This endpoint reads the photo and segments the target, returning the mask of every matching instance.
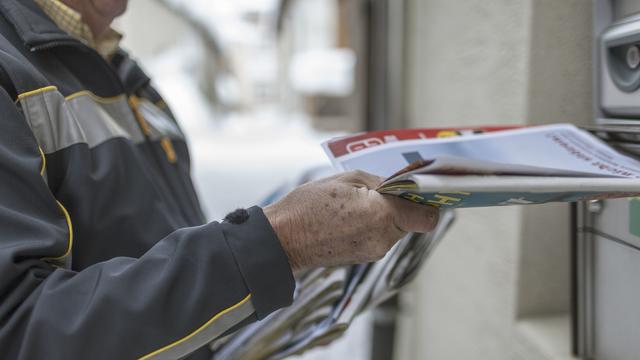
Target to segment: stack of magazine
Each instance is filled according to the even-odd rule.
[[[340,171],[361,170],[387,178],[377,190],[382,193],[442,209],[439,225],[430,234],[409,234],[394,246],[384,258],[376,262],[345,267],[315,269],[299,275],[293,304],[238,332],[211,344],[216,359],[282,359],[331,342],[343,334],[357,315],[379,304],[395,294],[412,279],[455,219],[452,208],[520,205],[640,196],[640,161],[619,152],[586,131],[566,123],[535,127],[488,127],[392,130],[363,133],[331,140],[323,145],[335,168]]]

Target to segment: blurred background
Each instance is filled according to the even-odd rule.
[[[128,11],[115,26],[125,34],[123,45],[143,67],[176,115],[190,140],[195,181],[209,219],[219,219],[232,209],[256,204],[278,187],[299,177],[304,171],[328,164],[320,145],[323,140],[348,132],[387,128],[451,126],[481,124],[538,124],[552,122],[588,123],[591,119],[591,1],[581,0],[131,0]],[[346,337],[331,346],[306,354],[303,359],[510,359],[571,359],[570,303],[570,245],[569,206],[547,205],[527,208],[468,209],[460,212],[459,220],[413,284],[398,298],[359,320]]]

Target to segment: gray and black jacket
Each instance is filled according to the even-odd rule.
[[[243,224],[205,223],[190,177],[189,156],[183,135],[164,103],[140,68],[121,51],[108,63],[98,53],[61,31],[31,0],[0,0],[0,358],[5,359],[114,359],[207,357],[206,343],[245,324],[260,319],[291,302],[294,284],[289,264],[277,238],[260,208],[249,208],[249,218]]]

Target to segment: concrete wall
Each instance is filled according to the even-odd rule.
[[[588,123],[591,117],[591,2],[586,0],[410,0],[409,14],[408,79],[406,104],[410,126],[439,126],[481,124],[536,124],[554,122]],[[461,210],[455,226],[402,300],[401,320],[397,359],[455,360],[460,359],[570,359],[569,305],[570,285],[569,209],[565,204],[525,207]]]

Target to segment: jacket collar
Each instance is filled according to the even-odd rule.
[[[0,0],[0,12],[14,27],[19,37],[23,40],[24,44],[32,50],[50,43],[59,42],[79,42],[62,30],[31,0]]]
[[[44,48],[49,48],[61,44],[68,44],[84,48],[88,48],[78,40],[68,34],[57,26],[41,9],[33,0],[0,0],[0,12],[12,25],[28,49],[34,51]],[[124,85],[125,89],[128,93],[134,93],[151,81],[138,65],[120,48],[111,62],[118,73],[122,83],[119,87]]]

